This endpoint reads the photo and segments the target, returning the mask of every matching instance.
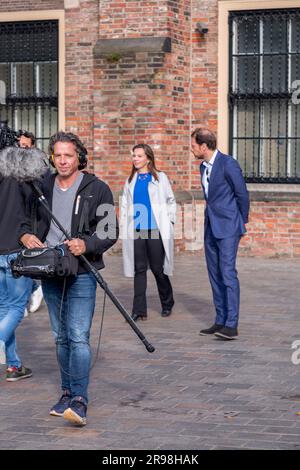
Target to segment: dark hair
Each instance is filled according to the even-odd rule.
[[[24,130],[19,130],[17,133],[17,137],[19,140],[21,136],[23,136],[27,138],[30,138],[31,140],[32,145],[36,144],[35,143],[35,138],[34,134],[28,131]]]
[[[155,179],[157,182],[158,180],[158,174],[157,176],[158,169],[156,168],[155,161],[154,153],[152,149],[149,145],[140,143],[142,144],[140,144],[135,145],[132,149],[132,153],[135,150],[140,148],[143,149],[149,161],[148,164],[148,170]],[[136,173],[136,169],[133,164],[132,167],[131,173],[128,179],[129,183],[130,183],[133,178],[135,173]]]
[[[84,169],[87,165],[87,149],[77,135],[70,132],[66,132],[60,131],[50,137],[48,149],[50,156],[54,153],[54,145],[58,142],[69,142],[73,144],[79,156],[79,164],[78,169],[80,170]]]
[[[215,134],[210,130],[206,128],[197,128],[192,132],[191,137],[195,138],[196,143],[199,145],[205,143],[210,150],[215,150],[217,146],[217,143]]]

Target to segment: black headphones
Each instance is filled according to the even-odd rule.
[[[78,153],[79,159],[79,165],[78,169],[81,170],[85,168],[86,168],[88,161],[87,153],[86,149],[84,152],[82,149],[82,151]]]

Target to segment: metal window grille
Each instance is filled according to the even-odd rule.
[[[294,183],[300,183],[300,9],[287,10],[275,10],[231,12],[229,16],[230,46],[230,73],[229,96],[230,118],[230,152],[238,159],[247,182]]]
[[[16,131],[20,129],[33,132],[36,137],[36,145],[40,148],[45,150],[50,136],[57,131],[58,121],[58,21],[52,20],[50,21],[8,22],[0,23],[0,120],[7,120],[10,127]]]

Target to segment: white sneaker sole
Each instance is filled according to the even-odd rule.
[[[228,340],[233,340],[237,339],[238,336],[237,335],[233,336],[230,337],[224,334],[217,332],[216,331],[215,336]]]
[[[63,413],[57,413],[56,411],[52,410],[49,412],[49,415],[59,417],[63,417]]]
[[[63,414],[63,418],[72,423],[73,424],[79,425],[82,426],[86,425],[86,418],[82,418],[78,415],[70,408],[68,408]]]

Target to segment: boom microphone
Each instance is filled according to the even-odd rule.
[[[12,177],[21,182],[29,182],[40,178],[44,175],[48,168],[47,164],[45,162],[46,158],[46,154],[41,150],[34,148],[29,149],[13,147],[7,147],[0,151],[0,174],[4,177]]]

